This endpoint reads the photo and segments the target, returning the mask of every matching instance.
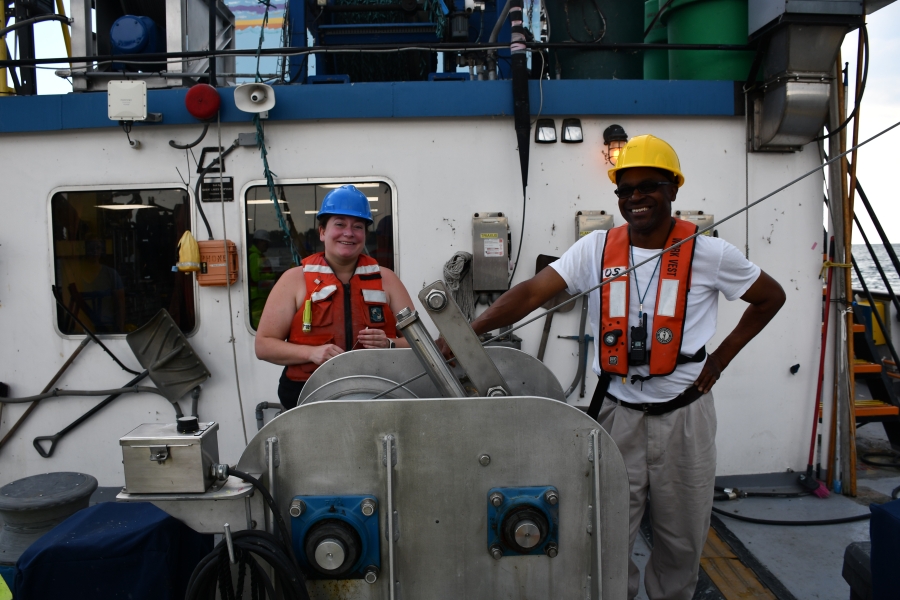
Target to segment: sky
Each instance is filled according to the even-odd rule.
[[[894,2],[867,17],[870,45],[870,64],[866,89],[859,116],[859,140],[862,141],[900,120],[900,2]],[[857,165],[858,178],[890,240],[894,243],[900,243],[900,205],[897,194],[898,180],[895,171],[898,167],[891,149],[900,146],[900,127],[859,150]],[[254,0],[227,0],[238,18],[246,24],[238,29],[239,46],[258,40],[258,23],[251,22],[262,17]],[[35,25],[38,57],[53,57],[66,55],[60,25],[57,21]],[[40,94],[61,94],[71,92],[71,83],[54,75],[54,69],[67,65],[38,70],[38,90]],[[842,61],[849,62],[850,86],[849,98],[853,98],[856,76],[857,32],[847,34],[842,47]],[[876,232],[861,204],[857,201],[859,219],[871,241],[877,239]],[[266,36],[265,46],[276,46],[279,38],[280,14],[273,14],[271,33]],[[237,64],[239,72],[251,67],[252,59],[244,59]],[[854,243],[863,243],[858,234],[854,233]],[[64,0],[65,11],[69,14],[69,0]],[[274,65],[263,64],[262,72]],[[852,137],[852,125],[848,134],[848,142]],[[8,45],[15,47],[11,38]]]
[[[900,2],[895,2],[867,17],[870,45],[870,64],[867,82],[859,116],[859,141],[865,140],[900,120]],[[857,177],[892,244],[900,243],[900,204],[898,198],[897,160],[891,149],[900,147],[900,126],[857,151]],[[842,60],[850,63],[850,99],[854,98],[858,34],[852,31],[845,38],[842,48]],[[877,242],[878,237],[862,204],[857,201],[857,215],[871,242]],[[854,231],[854,243],[862,243],[862,239]],[[848,147],[852,136],[852,131],[848,136]],[[852,110],[852,101],[847,111]]]

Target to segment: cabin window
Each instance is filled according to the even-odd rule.
[[[277,185],[275,189],[286,223],[288,234],[281,227],[267,187],[263,184],[248,187],[245,198],[247,265],[247,286],[249,297],[249,318],[251,327],[256,330],[268,295],[278,278],[288,269],[295,266],[288,239],[293,242],[301,259],[324,249],[317,230],[316,216],[324,196],[334,188],[350,183],[358,187],[369,198],[374,224],[368,228],[366,251],[382,266],[394,269],[393,198],[391,184],[377,181],[331,183],[325,182]]]
[[[180,188],[163,189],[118,189],[61,191],[52,195],[51,204],[55,281],[58,299],[77,316],[77,321],[57,304],[55,314],[59,332],[69,335],[84,334],[83,327],[100,334],[125,334],[142,326],[163,307],[168,311],[183,332],[191,332],[195,326],[193,276],[172,270],[178,259],[177,244],[184,231],[190,227],[190,198],[187,190]]]

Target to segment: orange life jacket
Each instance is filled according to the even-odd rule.
[[[650,376],[663,376],[671,374],[677,366],[682,343],[688,292],[690,288],[691,267],[695,245],[693,239],[662,255],[659,267],[659,277],[653,321],[647,333],[650,344],[649,360]],[[628,373],[629,337],[629,309],[630,273],[617,278],[601,288],[600,326],[601,330],[600,367],[603,372],[624,376]],[[601,272],[604,280],[612,278],[627,269],[629,264],[630,235],[628,224],[608,230],[601,260]],[[697,232],[697,226],[685,220],[676,219],[664,245],[668,247]]]
[[[324,253],[317,253],[302,260],[301,267],[304,272],[307,293],[303,304],[293,318],[288,341],[294,344],[316,346],[332,343],[346,350],[354,349],[357,339],[357,333],[364,328],[383,330],[389,338],[396,338],[396,320],[391,310],[382,285],[382,278],[378,262],[366,255],[359,255],[355,272],[349,283],[349,294],[345,294],[345,288],[325,260]],[[288,378],[295,381],[307,381],[318,366],[314,362],[288,366],[286,374]],[[306,299],[311,300],[312,309],[311,328],[309,332],[303,333],[303,308]]]

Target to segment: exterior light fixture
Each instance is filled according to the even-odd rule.
[[[623,127],[617,124],[613,124],[606,128],[603,133],[604,143],[607,147],[607,151],[604,152],[604,156],[611,165],[615,166],[617,160],[620,153],[627,143],[628,137]]]
[[[555,127],[555,123],[553,119],[538,119],[535,131],[535,143],[542,144],[557,143],[557,136]]]
[[[568,118],[563,120],[562,127],[562,143],[579,143],[583,142],[583,132],[580,119],[574,118]]]

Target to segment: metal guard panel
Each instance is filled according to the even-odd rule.
[[[386,475],[381,442],[386,434],[395,435],[397,451],[393,477],[399,536],[396,542],[396,578],[401,596],[418,600],[455,598],[490,599],[586,598],[590,585],[592,545],[591,525],[592,483],[589,450],[590,431],[599,429],[603,599],[626,598],[628,547],[628,481],[623,460],[611,437],[582,411],[560,402],[540,397],[481,398],[318,402],[300,406],[269,422],[250,442],[239,463],[240,470],[264,471],[265,439],[274,436],[279,440],[281,465],[276,471],[277,502],[287,521],[290,499],[295,496],[375,493],[378,500],[381,532],[385,532]],[[485,496],[492,487],[518,487],[530,485],[554,485],[559,491],[559,555],[552,559],[545,556],[508,556],[495,561],[486,550]],[[353,586],[356,598],[383,600],[387,593],[387,577],[381,576],[375,584]],[[309,582],[313,598],[332,598],[334,583]],[[382,544],[382,573],[388,568],[387,544]],[[488,467],[478,463],[482,454],[491,456]]]
[[[380,349],[358,350],[341,354],[327,361],[314,372],[304,386],[299,399],[299,404],[321,400],[329,400],[353,393],[371,392],[370,397],[423,372],[424,368],[410,348],[388,350]],[[509,386],[511,395],[528,395],[541,396],[565,402],[565,394],[559,381],[546,365],[529,354],[512,348],[489,346],[484,348]],[[392,393],[388,397],[399,398],[409,397],[407,390],[419,398],[441,397],[437,388],[428,376],[424,375]],[[373,377],[384,378],[381,383],[373,381]]]

